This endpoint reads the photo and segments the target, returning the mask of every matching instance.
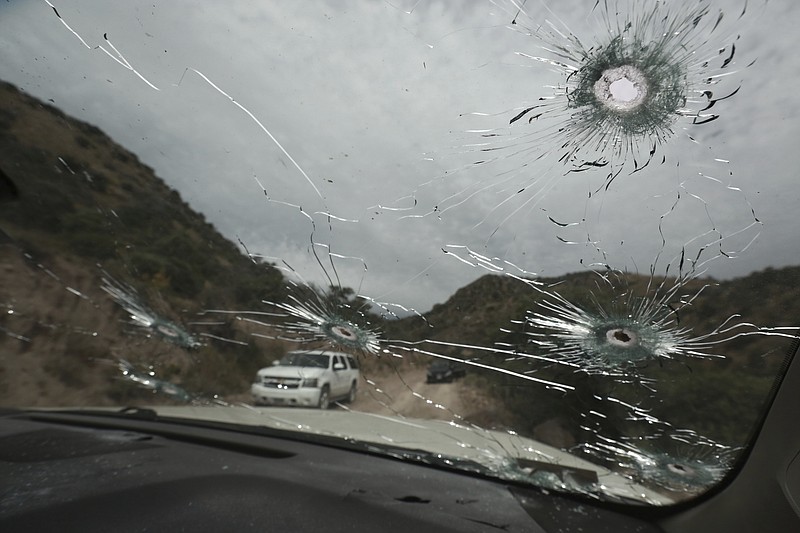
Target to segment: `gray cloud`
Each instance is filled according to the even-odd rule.
[[[325,278],[309,251],[311,227],[307,217],[282,202],[299,206],[316,220],[315,241],[330,245],[335,253],[362,259],[335,259],[343,284],[359,287],[364,294],[424,310],[484,272],[443,254],[446,244],[465,245],[488,256],[508,260],[529,271],[556,276],[597,260],[646,271],[661,249],[659,222],[681,191],[679,207],[662,222],[661,231],[669,237],[661,262],[678,254],[682,246],[697,247],[714,239],[691,240],[712,227],[728,235],[749,224],[748,199],[764,224],[762,235],[743,258],[713,262],[711,273],[719,277],[741,275],[752,269],[798,263],[791,212],[798,199],[794,185],[800,124],[794,87],[800,67],[781,39],[794,40],[790,2],[770,2],[766,14],[745,26],[736,61],[759,60],[745,72],[742,93],[720,104],[721,120],[703,127],[679,132],[666,154],[679,160],[633,176],[620,176],[611,189],[588,198],[603,182],[599,174],[563,176],[564,166],[533,160],[548,148],[534,147],[533,155],[517,154],[484,166],[471,165],[486,154],[468,146],[482,140],[472,129],[500,129],[514,142],[525,143],[524,128],[506,126],[514,111],[548,93],[542,86],[560,82],[556,71],[514,53],[542,54],[536,40],[507,28],[510,16],[491,2],[421,2],[410,15],[403,12],[416,2],[383,2],[275,3],[115,3],[86,1],[57,5],[62,18],[89,44],[89,49],[60,23],[46,3],[5,6],[0,22],[0,43],[5,51],[0,76],[94,124],[135,153],[229,238],[241,237],[251,251],[285,260],[310,280],[321,283]],[[581,37],[598,30],[594,17],[583,15],[595,2],[554,3],[550,12],[532,1],[528,21],[559,18]],[[256,117],[301,167],[308,180],[252,118],[189,68],[203,73]],[[108,40],[157,91],[96,46],[113,53]],[[522,206],[528,195],[546,184],[553,187],[542,200]],[[745,246],[755,229],[728,241],[733,248]],[[560,229],[547,218],[582,223]],[[444,212],[431,213],[434,207],[466,201]],[[324,212],[357,222],[327,221]],[[378,205],[410,207],[401,211],[378,209]],[[463,190],[470,191],[448,204],[446,199]],[[564,245],[557,237],[585,244]],[[256,180],[268,191],[268,202]]]

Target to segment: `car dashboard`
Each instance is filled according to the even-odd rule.
[[[172,422],[149,420],[138,411],[116,416],[70,412],[6,412],[0,421],[0,477],[3,481],[0,527],[5,532],[49,530],[56,526],[63,531],[108,531],[112,524],[115,531],[308,531],[461,532],[516,531],[548,532],[573,530],[631,532],[659,531],[641,520],[559,496],[483,478],[335,447],[328,444],[260,434],[243,434],[221,426],[211,428],[176,420]]]

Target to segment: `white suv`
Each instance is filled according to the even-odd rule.
[[[356,360],[348,354],[326,350],[296,350],[288,353],[270,367],[263,368],[257,372],[256,382],[252,384],[251,390],[256,406],[261,404],[316,407],[327,409],[331,401],[338,400],[352,402],[355,398],[360,374]]]

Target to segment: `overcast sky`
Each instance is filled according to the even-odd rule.
[[[98,127],[138,156],[227,237],[242,240],[252,252],[287,261],[311,282],[325,279],[309,248],[313,220],[313,241],[330,247],[342,282],[371,297],[424,311],[487,270],[468,266],[466,248],[495,259],[494,265],[552,276],[579,270],[594,261],[646,272],[660,251],[660,269],[685,246],[691,253],[723,232],[726,252],[745,251],[732,259],[720,258],[708,263],[708,274],[719,278],[742,275],[759,268],[800,263],[794,211],[800,195],[797,183],[800,154],[800,60],[796,54],[800,11],[791,0],[770,1],[766,9],[757,2],[740,21],[733,2],[707,2],[730,10],[701,52],[725,46],[740,33],[732,75],[719,86],[721,94],[743,85],[738,94],[714,106],[722,117],[711,124],[687,128],[682,121],[663,150],[668,162],[617,178],[609,189],[588,197],[605,183],[603,171],[565,174],[567,168],[551,157],[562,138],[536,136],[537,124],[508,123],[521,110],[553,92],[546,86],[565,81],[557,68],[516,54],[547,55],[539,40],[507,27],[514,13],[502,1],[438,2],[287,2],[161,2],[53,1],[62,21],[45,2],[5,3],[0,8],[0,77]],[[590,0],[555,1],[550,9],[533,0],[518,20],[517,30],[552,22],[558,27],[568,26],[588,47],[607,35]],[[484,141],[501,150],[481,153],[475,146]],[[753,225],[751,205],[763,225]],[[478,129],[498,136],[481,138]]]

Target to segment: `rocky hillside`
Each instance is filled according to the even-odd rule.
[[[240,388],[271,355],[269,343],[243,345],[211,341],[194,353],[130,324],[126,312],[101,289],[102,279],[114,279],[135,291],[138,300],[162,320],[188,331],[198,319],[197,313],[210,306],[229,309],[256,308],[264,298],[281,300],[285,284],[280,272],[268,264],[254,264],[135,156],[95,127],[65,115],[56,108],[26,95],[7,83],[0,83],[0,309],[0,401],[5,404],[92,403],[116,402],[137,391],[109,378],[120,373],[114,362],[123,359],[146,366],[159,360],[159,374],[202,390],[227,391]],[[234,340],[248,337],[242,330],[223,324],[210,332]],[[204,358],[209,365],[192,365],[193,358]]]
[[[261,299],[285,299],[285,279],[272,265],[253,263],[135,156],[95,127],[72,118],[6,84],[0,83],[0,405],[116,404],[145,399],[151,392],[121,378],[123,360],[143,378],[157,376],[190,391],[227,394],[244,392],[256,370],[287,348],[283,343],[250,336],[255,327],[223,317],[199,315],[205,309],[261,309]],[[658,362],[643,370],[656,383],[657,395],[647,396],[654,413],[723,441],[738,442],[757,413],[788,348],[788,340],[751,335],[718,346],[725,359]],[[416,341],[426,339],[536,353],[525,320],[527,313],[541,311],[542,293],[513,278],[489,274],[464,287],[423,316],[385,322],[381,327],[386,338]],[[692,280],[668,304],[678,310],[679,326],[700,334],[712,330],[734,314],[742,315],[732,323],[748,322],[761,326],[788,326],[800,323],[800,267],[764,270],[734,281]],[[582,393],[565,398],[499,373],[471,371],[466,384],[506,409],[496,420],[533,432],[543,424],[555,424],[584,412],[594,394],[614,389],[616,395],[625,395],[613,380],[578,376],[561,368],[530,368],[530,361],[438,344],[437,352],[466,359],[480,356],[483,363],[575,384]],[[608,306],[611,302],[597,273],[585,272],[539,282],[571,302],[590,307],[593,298]],[[129,299],[155,318],[149,328],[130,323],[130,314],[108,292],[111,286],[124,289]],[[634,294],[646,295],[650,278],[632,274],[617,278],[615,284]],[[703,287],[702,295],[687,306],[680,305]]]
[[[608,406],[597,403],[595,398],[610,394],[648,410],[652,415],[726,443],[745,441],[792,343],[789,339],[760,335],[747,336],[713,345],[708,351],[725,356],[722,360],[685,357],[639,365],[638,375],[652,381],[646,386],[621,384],[618,378],[577,373],[565,368],[510,356],[515,349],[524,354],[547,355],[546,351],[531,343],[530,327],[525,321],[528,312],[541,312],[542,294],[518,279],[488,274],[457,291],[448,301],[435,307],[423,318],[415,317],[387,326],[391,334],[416,341],[426,338],[455,343],[503,348],[507,353],[493,356],[488,351],[442,345],[423,347],[464,359],[479,358],[479,362],[574,386],[577,392],[567,395],[544,390],[541,385],[489,371],[470,369],[469,381],[505,406],[496,418],[496,422],[560,446],[570,446],[580,440],[573,422],[589,409],[606,412],[610,432],[625,428],[627,412],[611,413],[604,411]],[[748,323],[766,327],[795,326],[800,322],[800,267],[759,271],[743,278],[721,281],[694,279],[678,293],[684,299],[704,290],[689,306],[681,306],[679,297],[669,302],[677,312],[680,327],[689,329],[694,337],[710,332],[735,315],[728,325]],[[586,272],[568,275],[559,280],[537,280],[570,301],[591,310],[595,299],[610,309],[612,301],[596,273]],[[648,294],[649,277],[633,274],[617,278],[616,285],[638,295]],[[754,331],[751,327],[734,331]],[[725,338],[719,334],[711,340]]]
[[[523,341],[512,333],[517,327],[511,322],[523,320],[528,311],[542,311],[539,305],[545,296],[516,278],[488,274],[461,288],[446,301],[420,317],[408,318],[388,326],[393,334],[415,340],[426,338],[483,345],[499,342]],[[670,303],[677,311],[678,325],[700,332],[712,331],[732,315],[741,315],[733,323],[747,322],[768,327],[797,325],[800,317],[800,267],[787,267],[779,269],[766,269],[738,279],[719,281],[707,278],[695,279],[686,284]],[[596,299],[608,309],[612,304],[607,285],[597,273],[587,271],[558,278],[537,280],[545,290],[558,293],[566,299],[591,310]],[[756,336],[731,343],[725,350],[734,365],[742,364],[745,354],[763,355],[771,352],[772,339]],[[653,295],[651,277],[637,274],[629,274],[615,279],[615,291],[622,289],[636,295]],[[690,298],[700,292],[688,307],[681,304],[680,299]],[[675,280],[668,278],[666,286]]]

